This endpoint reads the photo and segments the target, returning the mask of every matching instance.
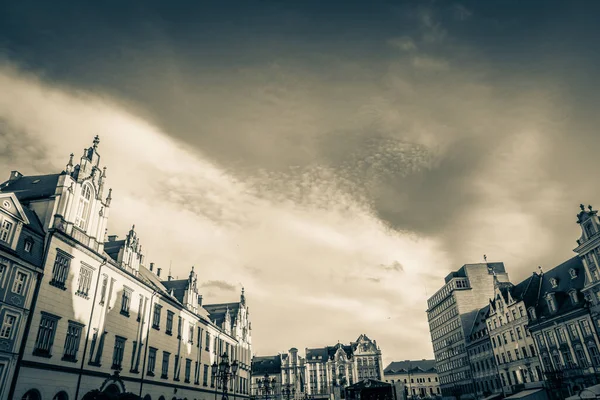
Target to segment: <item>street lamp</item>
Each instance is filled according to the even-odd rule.
[[[225,352],[221,358],[221,362],[217,365],[216,361],[211,365],[212,378],[216,380],[217,386],[222,383],[222,400],[228,400],[228,382],[234,380],[237,375],[238,367],[238,363],[236,359],[230,365],[228,356]]]
[[[263,391],[265,396],[265,400],[268,400],[268,396],[271,391],[274,393],[275,390],[276,380],[273,376],[272,380],[269,376],[268,373],[265,373],[264,377],[258,380],[258,386],[259,392]]]
[[[294,396],[295,398],[295,394],[296,390],[295,387],[292,387],[292,384],[288,383],[284,385],[284,386],[282,389],[282,394],[285,394],[287,399],[288,400],[290,400],[291,396]]]

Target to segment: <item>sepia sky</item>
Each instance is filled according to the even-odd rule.
[[[433,357],[425,311],[427,297],[442,285],[444,275],[466,263],[503,260],[515,284],[540,267],[548,269],[572,256],[579,233],[575,222],[580,202],[600,207],[600,188],[596,175],[600,159],[598,1],[516,1],[285,1],[111,1],[97,2],[13,0],[0,2],[0,173],[5,179],[14,168],[25,174],[54,173],[64,168],[72,151],[78,158],[97,133],[101,139],[99,149],[113,193],[108,232],[122,236],[135,224],[148,260],[183,279],[194,264],[206,302],[235,301],[243,284],[246,289],[252,319],[254,350],[259,355],[353,341],[363,332],[379,342],[385,361]]]

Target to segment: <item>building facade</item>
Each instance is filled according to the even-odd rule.
[[[498,369],[494,358],[494,354],[486,320],[489,317],[490,309],[489,305],[480,310],[475,320],[469,336],[467,339],[467,352],[469,357],[471,368],[471,372],[473,379],[473,383],[478,398],[484,398],[497,393],[502,393],[502,389],[498,373]]]
[[[315,398],[341,398],[344,388],[357,382],[366,379],[383,380],[383,370],[381,350],[377,345],[376,341],[368,338],[365,334],[361,334],[356,341],[346,345],[339,343],[337,345],[320,348],[306,348],[306,374],[308,378],[307,393]]]
[[[229,390],[241,397],[247,396],[250,371],[251,329],[243,290],[239,302],[229,303],[232,310],[224,323],[217,307],[203,306],[197,283],[197,273],[192,270],[185,283],[161,278],[161,269],[146,263],[140,240],[133,226],[122,241],[113,236],[105,237],[112,198],[111,190],[106,191],[106,168],[101,168],[97,136],[91,147],[85,150],[78,164],[73,164],[73,154],[62,173],[27,177],[13,171],[9,180],[0,186],[0,193],[14,195],[39,218],[45,234],[46,247],[42,278],[34,294],[37,298],[24,332],[25,342],[19,357],[19,366],[11,385],[9,397],[21,399],[80,399],[86,394],[97,390],[113,394],[131,392],[148,400],[177,398],[210,399],[222,391],[211,375],[211,364],[220,362],[224,353],[240,364],[237,376],[228,383]]]
[[[395,362],[391,362],[383,371],[385,382],[395,384],[399,382],[403,384],[408,398],[431,398],[441,396],[441,392],[438,375],[435,366],[435,360],[424,360],[408,360]]]
[[[428,307],[427,312],[437,370],[439,377],[442,394],[445,398],[455,397],[459,395],[475,397],[475,388],[467,348],[467,340],[480,309],[487,305],[489,301],[493,296],[496,282],[509,282],[503,262],[492,263],[467,264],[446,276],[444,286],[428,299]]]
[[[35,289],[42,271],[44,248],[44,232],[40,222],[34,212],[22,205],[13,193],[0,193],[0,399],[8,398],[8,394],[17,364],[19,351],[21,347],[27,319],[29,315],[34,297]]]
[[[299,355],[297,348],[291,348],[288,352],[279,354],[275,356],[254,357],[252,361],[252,383],[251,392],[254,397],[258,399],[264,398],[285,400],[300,399],[304,398],[306,393],[305,359]],[[270,381],[269,385],[265,385],[265,381]]]
[[[502,386],[503,393],[509,395],[524,389],[542,387],[544,379],[534,341],[528,327],[529,323],[527,312],[528,306],[534,305],[538,295],[541,279],[535,272],[530,277],[516,285],[508,284],[500,285],[496,287],[494,298],[490,300],[489,316],[486,322],[491,339],[493,354]]]

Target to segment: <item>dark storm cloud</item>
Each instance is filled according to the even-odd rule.
[[[253,199],[199,185],[194,175],[183,182],[169,173],[153,178],[153,185],[166,189],[156,196],[222,226],[237,226],[258,210],[237,205],[263,201],[291,202],[303,210],[335,210],[351,220],[357,204],[372,209],[386,227],[403,234],[439,240],[451,261],[457,266],[480,259],[482,255],[512,262],[507,266],[514,280],[526,276],[539,264],[550,267],[569,256],[577,233],[573,220],[579,202],[594,204],[600,194],[593,181],[599,143],[597,110],[598,94],[594,84],[598,65],[597,2],[522,1],[398,2],[375,1],[325,2],[181,2],[175,6],[162,1],[88,2],[23,0],[0,3],[0,48],[6,60],[60,88],[75,89],[111,99],[217,164],[226,173],[244,183],[243,194],[251,193]],[[338,307],[340,311],[360,305],[344,301],[347,284],[373,297],[372,287],[385,283],[387,275],[408,275],[412,264],[394,254],[387,260],[369,260],[370,271],[348,271],[348,259],[326,258],[341,276],[264,266],[272,257],[268,251],[244,272],[273,283],[272,292],[289,295],[277,282],[305,279],[301,292],[317,307]],[[0,125],[0,155],[7,164],[27,158],[41,172],[49,169],[47,150],[18,125]],[[443,260],[428,260],[420,272],[428,281],[426,291],[441,283]],[[399,304],[395,315],[423,318],[422,307],[389,296]],[[310,251],[281,242],[275,252],[292,254],[294,265]],[[341,249],[354,248],[325,230],[311,233]],[[250,233],[238,244],[250,255],[261,246]],[[341,300],[310,297],[311,292],[340,294]],[[291,264],[281,255],[274,264]],[[369,302],[362,311],[367,314],[375,307]],[[257,300],[257,304],[271,304],[271,298]],[[267,327],[270,320],[266,314],[260,317]],[[354,327],[345,320],[344,333]],[[371,269],[386,276],[370,276]],[[361,279],[371,282],[360,288]],[[294,220],[295,229],[305,229]]]

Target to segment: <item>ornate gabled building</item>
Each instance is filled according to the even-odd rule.
[[[27,207],[23,207],[14,193],[0,193],[0,399],[9,398],[9,391],[16,367],[27,320],[34,300],[35,288],[42,272],[42,267],[44,251],[44,231],[40,222],[35,213]]]
[[[112,194],[110,189],[105,194],[106,168],[100,167],[99,140],[96,136],[91,147],[85,150],[78,165],[74,165],[72,155],[62,173],[29,177],[13,171],[8,181],[0,185],[0,196],[15,198],[40,221],[40,229],[46,240],[41,267],[44,273],[32,293],[34,301],[25,326],[21,331],[24,340],[19,352],[17,366],[9,388],[8,398],[45,399],[80,399],[86,394],[97,390],[111,394],[130,392],[147,399],[187,398],[209,400],[222,391],[211,375],[211,365],[219,361],[225,352],[240,365],[237,375],[228,385],[229,391],[242,398],[247,397],[251,348],[250,329],[245,296],[243,292],[239,303],[235,303],[238,317],[233,317],[231,326],[215,323],[209,310],[204,308],[198,290],[196,271],[192,270],[188,279],[180,285],[170,279],[165,281],[160,278],[161,267],[155,270],[152,263],[147,267],[138,235],[133,226],[122,241],[111,235],[104,240]],[[41,240],[32,235],[33,249],[42,247]]]
[[[299,356],[297,348],[292,348],[287,352],[273,356],[252,357],[252,393],[254,397],[258,399],[263,398],[287,400],[298,399],[303,399],[306,393],[305,376],[305,359]],[[270,382],[266,389],[264,384],[267,380]]]
[[[489,310],[489,315],[486,322],[491,341],[494,359],[498,369],[499,379],[503,393],[507,395],[515,393],[523,389],[541,387],[544,379],[533,339],[528,326],[529,322],[527,311],[528,307],[532,306],[537,302],[542,278],[534,272],[530,277],[516,285],[508,283],[497,285],[494,296],[490,301]]]
[[[381,351],[375,342],[362,333],[356,341],[346,345],[339,343],[334,346],[306,349],[306,372],[308,379],[307,393],[317,398],[340,397],[344,387],[351,385],[360,380],[369,379],[383,380],[383,372]]]
[[[442,395],[441,394],[438,376],[435,367],[435,360],[428,360],[424,359],[420,360],[393,361],[383,370],[385,381],[394,384],[399,382],[403,385],[407,398],[430,398]]]

